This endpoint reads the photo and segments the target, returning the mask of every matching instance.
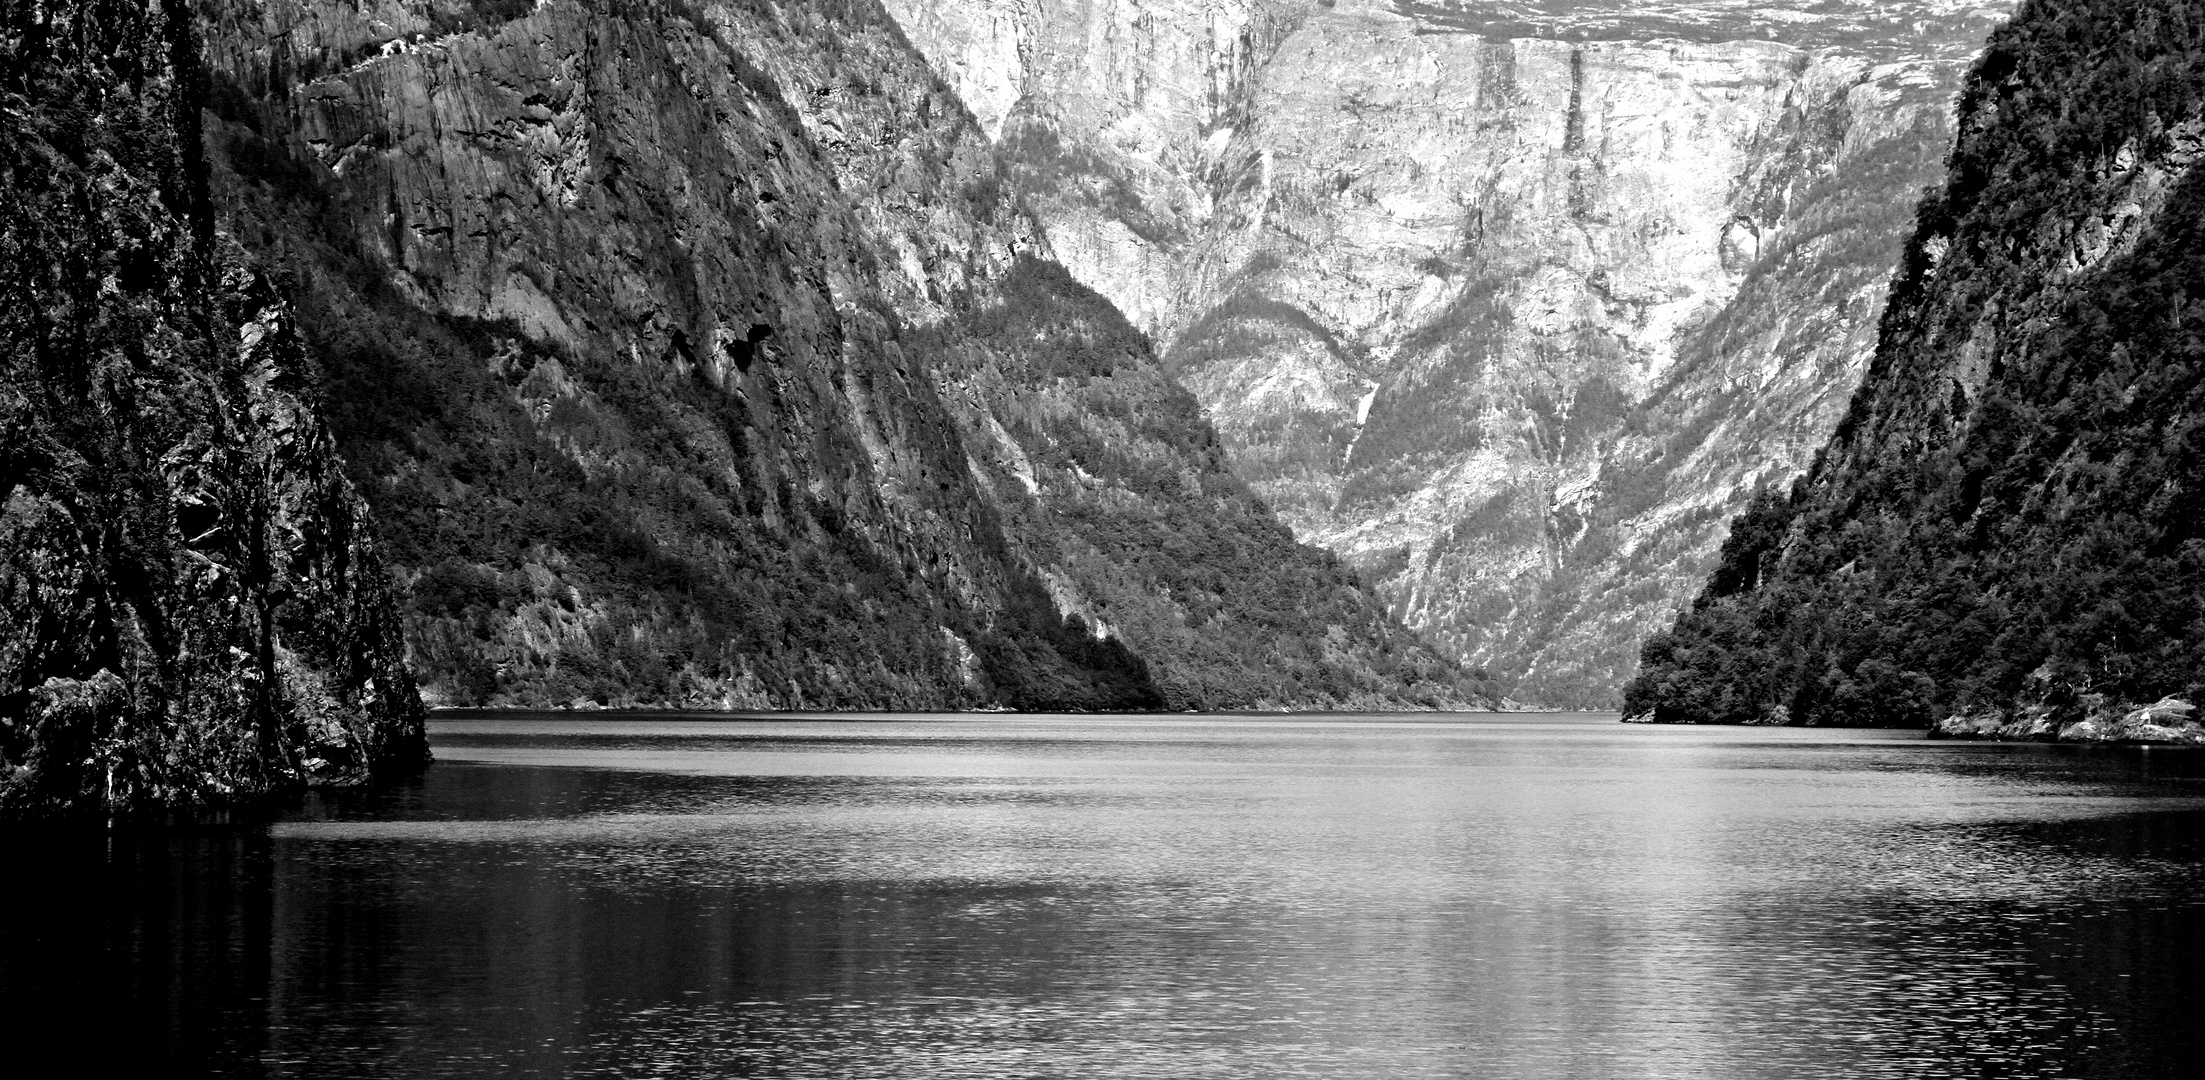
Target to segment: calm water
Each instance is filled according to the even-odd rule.
[[[1888,732],[1623,727],[1606,717],[1415,719],[1000,717],[801,721],[521,718],[435,722],[436,767],[411,788],[370,798],[314,800],[280,823],[102,844],[12,836],[0,944],[0,1015],[20,1046],[107,1017],[110,1041],[76,1047],[88,1063],[123,1058],[162,1072],[284,1076],[1235,1077],[1970,1077],[2186,1075],[2205,1048],[2205,762],[2183,751],[1935,743]]]

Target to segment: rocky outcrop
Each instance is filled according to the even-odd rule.
[[[1385,619],[1382,607],[1321,552],[1298,545],[1222,471],[1206,425],[1183,414],[1148,347],[1073,282],[1036,271],[1052,250],[1017,205],[997,147],[876,6],[866,2],[463,5],[208,2],[219,194],[237,232],[289,271],[334,386],[332,422],[409,588],[408,635],[427,692],[442,703],[851,708],[1082,708],[1461,703],[1480,690]],[[1220,581],[1191,581],[1165,555],[1175,544],[1261,549]],[[1085,328],[1001,336],[1012,300],[1079,311]],[[1218,664],[1289,657],[1258,678],[1233,679]],[[1065,365],[1063,351],[1098,351],[1105,361]]]
[[[2017,741],[2198,745],[2205,744],[2205,727],[2190,717],[2196,707],[2178,698],[2168,697],[2153,704],[2126,711],[2107,707],[2102,700],[2091,703],[2084,718],[2061,724],[2057,710],[2044,706],[2025,706],[2011,715],[1999,712],[1951,715],[1931,727],[1931,737]]]
[[[1961,98],[1948,184],[1923,203],[1884,317],[1876,357],[1831,440],[1791,491],[1765,493],[1733,525],[1714,573],[1671,631],[1649,640],[1626,707],[1660,721],[1745,722],[1777,713],[1791,722],[1936,727],[1949,733],[2120,740],[2188,729],[2172,718],[2205,687],[2205,545],[2199,411],[2205,404],[2205,358],[2190,295],[2205,266],[2205,6],[2112,0],[2034,0],[1994,37]]]
[[[0,62],[0,266],[7,266],[0,312],[0,816],[119,814],[252,804],[310,784],[350,784],[425,761],[422,708],[404,661],[396,605],[377,546],[318,412],[313,376],[291,309],[235,247],[216,236],[200,142],[194,23],[180,6],[61,4],[8,8]]]
[[[1724,524],[1759,486],[1796,475],[1835,424],[1864,366],[1913,201],[1939,177],[1951,96],[1995,9],[1932,3],[1868,11],[1799,4],[1742,9],[1586,4],[1528,14],[1492,5],[1073,3],[891,0],[902,26],[995,131],[1055,250],[1069,268],[1166,345],[1166,360],[1218,426],[1235,467],[1296,531],[1364,571],[1403,620],[1467,661],[1492,666],[1522,697],[1569,705],[1612,705],[1641,639],[1672,616],[1713,562]]]

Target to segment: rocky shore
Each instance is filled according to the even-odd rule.
[[[2095,743],[2205,745],[2205,726],[2193,718],[2194,704],[2171,696],[2151,704],[2132,708],[2100,701],[2088,703],[2081,718],[2045,705],[2024,706],[2008,712],[1991,711],[1957,714],[1942,719],[1929,732],[1932,738]]]

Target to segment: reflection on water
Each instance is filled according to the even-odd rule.
[[[1936,743],[1897,733],[1622,727],[1607,717],[1337,719],[974,717],[867,721],[445,720],[432,725],[439,764],[405,791],[313,801],[279,824],[106,844],[16,837],[0,942],[0,1010],[28,1035],[91,1015],[114,1017],[115,1053],[162,1071],[288,1076],[1348,1076],[2160,1076],[2180,1074],[2204,1047],[2192,1014],[2204,997],[2205,770],[2189,752]]]

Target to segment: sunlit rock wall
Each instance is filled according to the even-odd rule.
[[[1690,5],[1552,5],[1562,11],[1509,16],[1495,5],[1027,3],[891,0],[904,29],[1012,151],[1016,179],[1065,265],[1154,334],[1225,438],[1235,466],[1306,539],[1333,549],[1374,577],[1400,617],[1465,658],[1509,677],[1519,698],[1559,704],[1611,704],[1645,634],[1666,621],[1704,573],[1731,517],[1758,485],[1795,474],[1830,431],[1869,353],[1885,285],[1920,190],[1940,177],[1951,97],[1965,60],[2001,11],[1972,5],[1766,5],[1749,12]]]

